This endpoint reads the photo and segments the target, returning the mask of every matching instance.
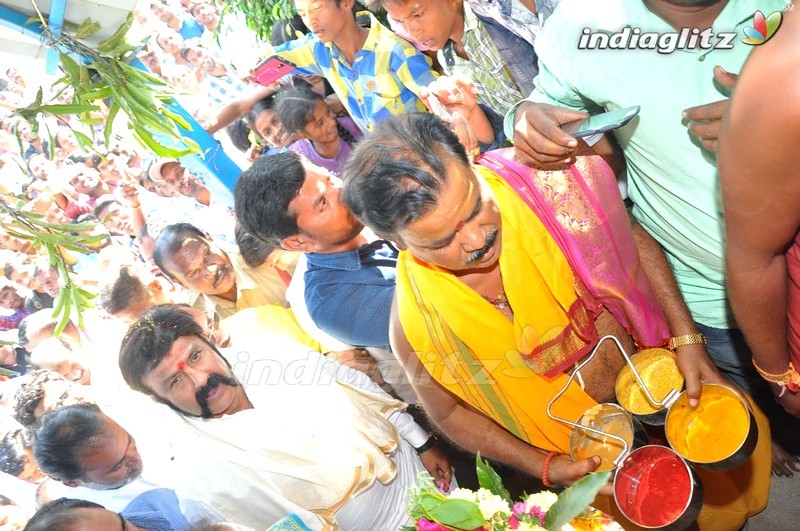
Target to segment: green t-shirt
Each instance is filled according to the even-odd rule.
[[[714,81],[713,68],[718,65],[733,73],[739,73],[752,47],[741,42],[745,26],[752,26],[754,12],[759,9],[767,16],[785,5],[787,0],[730,0],[714,23],[712,43],[717,43],[721,32],[736,32],[731,49],[677,49],[669,53],[661,53],[656,49],[578,49],[585,29],[612,34],[628,29],[629,34],[651,32],[660,34],[677,32],[638,0],[564,0],[545,24],[535,44],[541,70],[529,100],[584,110],[592,114],[640,104],[641,112],[630,124],[616,132],[616,137],[624,151],[628,166],[629,194],[634,203],[633,215],[663,246],[680,288],[695,320],[705,325],[718,328],[736,327],[728,302],[724,258],[724,230],[718,185],[716,155],[706,150],[690,135],[682,114],[683,109],[724,99],[730,94]],[[513,108],[506,120],[507,133],[512,124]]]

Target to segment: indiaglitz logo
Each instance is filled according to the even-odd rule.
[[[771,13],[766,19],[761,11],[755,11],[753,18],[753,27],[748,26],[743,29],[747,38],[742,39],[742,43],[755,46],[763,44],[771,39],[780,27],[783,15],[779,11]]]

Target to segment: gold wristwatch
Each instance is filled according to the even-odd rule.
[[[707,345],[706,339],[703,334],[699,333],[690,334],[673,337],[669,339],[668,344],[669,349],[675,351],[678,347],[688,345],[698,344]]]

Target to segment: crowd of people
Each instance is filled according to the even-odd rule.
[[[612,34],[627,26],[664,34],[683,29],[743,32],[756,11],[782,11],[786,0],[367,0],[293,0],[299,16],[275,23],[269,43],[259,41],[238,13],[213,0],[148,0],[139,3],[129,39],[146,42],[139,55],[148,69],[178,91],[177,99],[241,166],[231,206],[211,192],[210,175],[187,168],[188,161],[152,157],[120,127],[104,142],[105,105],[93,114],[95,126],[67,114],[30,123],[14,112],[34,99],[39,86],[11,67],[0,81],[0,198],[7,207],[0,214],[0,341],[0,524],[12,529],[288,529],[392,531],[409,524],[405,496],[425,470],[445,493],[459,487],[448,447],[480,454],[546,487],[570,485],[600,466],[599,456],[573,461],[569,453],[570,426],[547,415],[548,403],[561,392],[556,416],[574,421],[595,404],[615,401],[614,384],[625,359],[611,343],[604,343],[576,378],[571,373],[610,334],[628,352],[658,346],[672,350],[693,405],[707,383],[734,386],[746,396],[759,430],[757,446],[744,465],[729,471],[699,470],[706,496],[696,523],[701,530],[737,530],[768,505],[771,476],[800,473],[797,305],[797,227],[789,143],[797,134],[800,104],[789,83],[760,84],[772,72],[797,72],[800,18],[788,10],[778,32],[755,52],[744,43],[664,54],[652,48],[582,49],[577,44],[585,28]],[[64,263],[55,261],[16,229],[11,208],[27,211],[75,236],[97,236],[59,251]],[[640,105],[635,121],[617,131],[576,140],[560,126],[595,113]],[[96,296],[94,307],[72,315],[61,332],[54,305],[67,282]],[[294,66],[292,73],[264,87],[254,81],[256,65],[272,55]],[[595,504],[632,529],[604,489]],[[52,98],[70,103],[71,92],[58,85],[44,89]]]

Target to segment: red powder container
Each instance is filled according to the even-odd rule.
[[[676,530],[685,529],[694,521],[699,513],[703,501],[702,485],[695,472],[686,461],[668,447],[650,445],[638,449],[631,453],[617,469],[614,482],[614,498],[621,512],[632,522],[644,528]]]

